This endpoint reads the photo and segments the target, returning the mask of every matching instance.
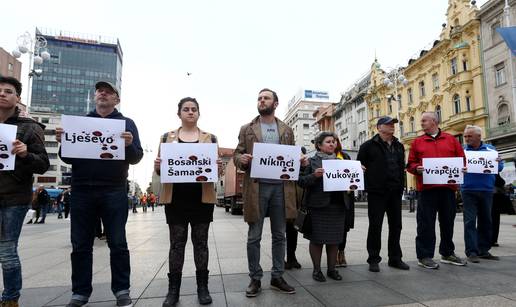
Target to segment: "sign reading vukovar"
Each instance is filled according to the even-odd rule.
[[[494,151],[465,151],[467,172],[469,173],[492,174],[498,174],[498,161],[495,160],[498,158],[498,152],[493,150]]]
[[[463,158],[457,157],[452,158],[423,158],[423,184],[463,184],[463,172],[464,162]]]
[[[0,171],[7,171],[15,169],[15,155],[12,155],[13,143],[16,139],[17,127],[16,125],[0,124]]]
[[[301,150],[300,146],[283,145],[263,143],[254,143],[253,150],[253,158],[251,164],[251,170],[250,177],[255,178],[285,180],[297,180],[299,175],[300,166]]]
[[[345,191],[364,190],[364,176],[360,161],[344,160],[322,160],[322,168],[324,169],[323,182],[323,189],[325,192],[338,191]]]
[[[203,182],[218,182],[218,168],[217,163],[218,153],[217,144],[211,143],[188,144],[184,143],[162,143],[160,150],[160,156],[162,160],[160,167],[160,175],[162,183],[180,183]]]
[[[125,142],[121,135],[125,130],[125,121],[123,120],[76,116],[62,115],[62,127],[64,131],[61,140],[61,153],[62,157],[89,159],[118,160],[125,160]]]

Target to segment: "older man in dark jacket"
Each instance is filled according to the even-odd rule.
[[[98,216],[102,219],[105,230],[110,251],[110,261],[112,277],[111,289],[117,300],[117,306],[132,306],[132,300],[129,293],[130,283],[130,257],[127,245],[125,228],[128,216],[127,199],[127,181],[129,165],[138,163],[143,156],[143,150],[140,144],[137,127],[132,120],[123,116],[115,107],[120,102],[118,89],[112,83],[101,81],[96,84],[95,98],[96,108],[86,116],[90,117],[125,120],[126,130],[121,136],[125,141],[125,160],[102,160],[67,158],[60,157],[63,161],[72,165],[71,224],[71,238],[73,250],[71,255],[72,267],[72,298],[67,307],[83,306],[87,303],[92,292],[93,243]],[[59,127],[56,131],[56,139],[60,142],[63,129]]]
[[[405,152],[404,147],[394,136],[394,125],[399,120],[386,116],[380,118],[377,123],[378,134],[363,144],[359,150],[358,157],[365,169],[365,185],[368,196],[368,209],[369,225],[367,243],[369,270],[373,272],[379,272],[381,241],[381,233],[384,215],[387,213],[389,228],[388,246],[389,266],[408,271],[409,266],[401,260],[402,254],[400,243],[400,236],[402,227],[401,214],[401,201],[405,177],[404,167],[405,161]]]
[[[11,171],[0,171],[0,262],[2,266],[4,290],[2,294],[2,306],[16,307],[22,285],[21,266],[17,251],[18,241],[24,219],[32,200],[32,185],[34,173],[43,174],[49,167],[49,160],[44,145],[44,126],[31,119],[20,117],[20,111],[17,107],[20,97],[22,88],[21,84],[17,79],[10,77],[0,77],[0,124],[17,125],[16,139],[13,144],[12,154],[16,154],[15,163],[15,169]]]

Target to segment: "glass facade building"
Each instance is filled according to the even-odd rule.
[[[33,77],[31,100],[31,111],[40,111],[71,115],[85,115],[87,111],[94,108],[95,83],[100,80],[110,81],[118,87],[121,94],[121,79],[123,60],[123,55],[119,40],[98,36],[78,34],[71,34],[60,31],[54,32],[48,30],[36,29],[36,36],[43,36],[47,41],[47,48],[51,56],[50,60],[45,61],[40,65],[35,65],[34,69],[42,69],[42,75]]]

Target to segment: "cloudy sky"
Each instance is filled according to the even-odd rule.
[[[276,90],[280,98],[279,117],[283,118],[288,100],[302,88],[328,90],[334,99],[369,69],[376,55],[383,68],[406,64],[409,58],[438,38],[442,23],[446,21],[447,0],[390,0],[352,1],[322,0],[244,1],[240,0],[140,1],[105,0],[71,1],[60,0],[48,1],[19,0],[14,7],[4,11],[0,20],[0,46],[9,51],[15,48],[17,36],[36,27],[118,37],[124,52],[122,99],[121,111],[138,123],[142,144],[148,151],[144,159],[130,174],[142,185],[149,181],[160,134],[178,127],[177,102],[184,96],[195,96],[200,103],[201,117],[198,126],[217,135],[222,147],[236,147],[239,127],[256,116],[256,94],[263,86]],[[488,0],[479,0],[477,6],[483,5]],[[21,78],[26,82],[26,72]],[[22,59],[25,67],[28,59]]]

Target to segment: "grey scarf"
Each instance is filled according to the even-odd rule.
[[[317,156],[323,160],[329,160],[336,159],[336,155],[335,153],[331,154],[327,154],[320,151],[318,151],[317,153],[316,151],[316,156]]]

